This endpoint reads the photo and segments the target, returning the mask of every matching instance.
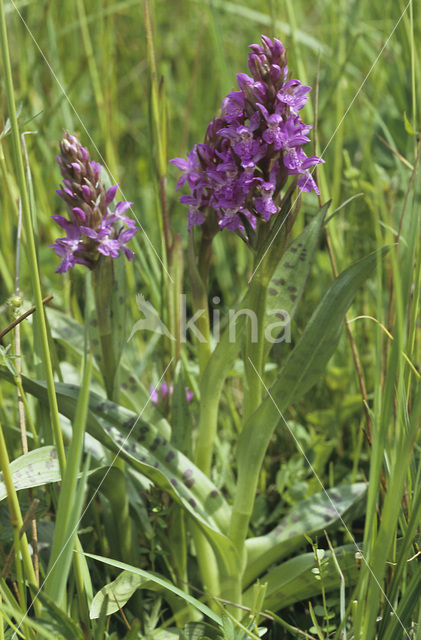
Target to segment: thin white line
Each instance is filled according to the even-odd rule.
[[[322,158],[342,124],[372,72],[378,61],[393,35],[412,1],[413,0],[408,0],[407,4],[381,49],[355,94],[350,103],[336,127],[336,128],[323,150],[320,156]],[[285,217],[255,268],[248,281],[249,285],[261,264],[267,252],[276,238],[278,234],[282,229],[287,219],[291,213],[295,204],[300,196],[300,193],[295,199]],[[316,164],[310,172],[311,177],[318,166]]]
[[[336,507],[328,492],[325,488],[316,471],[307,456],[300,443],[291,429],[273,397],[253,363],[250,357],[247,357],[261,383],[269,397],[273,403],[290,434],[293,438],[300,452],[304,458],[314,476],[322,488],[322,492],[326,495],[332,507],[336,513],[341,523],[352,540],[355,547],[360,554],[364,562],[381,592],[403,629],[409,640],[410,636],[389,599],[364,556],[356,541]]]
[[[119,456],[140,418],[151,400],[150,395],[149,397],[136,419],[133,425],[123,441],[113,459],[109,465],[102,479],[95,490],[91,498],[87,504],[74,528],[63,545],[62,549],[54,563],[46,575],[38,590],[27,609],[12,637],[12,640],[16,637],[16,631],[20,628],[47,580],[60,558],[70,540],[77,530],[84,516],[103,484],[116,460]],[[166,367],[157,385],[159,386],[165,375],[173,361],[173,357]]]
[[[62,84],[41,48],[25,20],[16,5],[14,0],[10,0],[25,27],[45,62],[49,70],[59,87],[62,93],[72,109],[81,126],[86,134],[111,179],[114,183],[118,182],[110,170],[105,160],[88,131]],[[132,207],[130,207],[130,210],[141,230],[145,236],[152,249],[171,282],[174,282],[170,274],[167,270],[162,260],[145,230],[138,218]],[[127,199],[122,189],[120,188],[123,199]]]

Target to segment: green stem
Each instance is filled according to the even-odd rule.
[[[47,332],[42,296],[30,206],[24,168],[19,130],[14,99],[14,91],[9,51],[4,5],[4,0],[0,1],[0,31],[1,49],[5,76],[6,92],[8,101],[9,117],[11,125],[11,134],[15,158],[26,237],[26,249],[39,324],[39,329],[49,402],[52,433],[62,476],[64,474],[65,464],[65,453],[59,418]]]
[[[111,315],[111,299],[113,288],[114,276],[112,258],[106,258],[104,259],[100,258],[100,261],[92,272],[92,282],[95,300],[96,320],[100,345],[101,357],[100,367],[103,377],[106,389],[107,397],[111,400],[117,401],[115,385],[118,363],[113,337]]]
[[[194,247],[193,233],[189,234],[187,258],[189,276],[192,294],[192,301],[194,314],[198,313],[198,318],[195,323],[195,325],[203,338],[197,339],[197,345],[200,374],[201,378],[211,354],[210,326],[207,289],[196,263]],[[203,265],[200,271],[205,272],[205,268]]]
[[[265,339],[264,332],[266,307],[267,287],[259,272],[252,281],[250,289],[250,311],[254,314],[248,325],[248,330],[246,341],[244,364],[246,389],[244,394],[243,417],[244,423],[259,405],[262,399],[262,385],[258,375],[263,376],[264,360],[264,347]]]
[[[20,534],[23,524],[23,520],[17,495],[13,482],[12,474],[10,468],[10,462],[7,450],[2,427],[0,423],[0,467],[3,474],[3,480],[6,487],[7,497],[11,519],[15,534],[15,551],[17,563],[20,549],[23,565],[27,580],[33,585],[37,584],[35,573],[30,554],[26,533]],[[35,611],[38,615],[40,611],[40,605],[36,599],[34,605]]]

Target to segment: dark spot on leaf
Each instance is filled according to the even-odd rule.
[[[272,288],[269,288],[269,294],[274,296],[278,293],[276,289]]]
[[[124,300],[123,296],[119,296],[118,300],[119,302],[119,304],[123,304]]]
[[[278,536],[285,528],[285,523],[280,523],[272,532],[274,536]]]
[[[191,506],[195,509],[196,507],[196,501],[192,498],[191,497],[188,501]]]
[[[173,486],[177,486],[178,484],[177,480],[175,478],[171,478],[170,481]]]
[[[133,417],[128,419],[123,423],[123,427],[126,429],[132,429],[136,422],[136,419]]]
[[[131,384],[135,384],[136,382],[135,378],[132,376],[130,377],[129,378],[129,383]]]
[[[297,248],[295,247],[291,247],[290,250],[291,252],[295,253],[297,250]]]
[[[158,469],[159,467],[159,462],[155,462],[153,466],[154,466],[154,468]]]
[[[282,311],[277,311],[279,312],[276,312],[275,316],[283,320],[286,320],[286,313]]]
[[[175,455],[174,451],[169,451],[165,458],[166,462],[170,462],[175,456]]]
[[[157,437],[157,438],[154,439],[150,447],[150,451],[153,451],[157,449],[157,448],[161,443],[161,439]]]
[[[293,286],[289,286],[288,289],[288,291],[292,292],[296,292],[297,291],[297,287]]]
[[[185,479],[184,483],[187,488],[191,488],[194,484],[195,482],[195,478]]]
[[[127,390],[128,386],[127,383],[123,383],[122,382],[121,387],[123,390]]]
[[[212,498],[216,498],[219,494],[218,490],[215,489],[210,492],[210,497]]]
[[[286,282],[284,278],[281,278],[277,279],[273,279],[273,283],[277,285],[285,285],[285,281]]]
[[[297,296],[292,294],[290,295],[290,299],[293,303],[297,298]]]
[[[285,268],[292,269],[294,269],[294,265],[289,264],[291,263],[285,262]]]
[[[297,244],[297,247],[302,247],[303,245],[301,242]]]
[[[146,425],[142,425],[140,429],[140,432],[143,433],[147,433],[149,431],[149,427]]]

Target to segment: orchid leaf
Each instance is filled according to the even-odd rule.
[[[286,326],[294,316],[302,296],[313,259],[318,243],[320,233],[330,203],[326,203],[319,211],[298,237],[294,240],[286,250],[277,266],[269,283],[268,290],[264,328],[267,344],[266,352],[269,353],[271,346],[277,341],[277,328]]]
[[[292,552],[305,542],[304,535],[313,536],[336,525],[346,519],[346,521],[361,514],[363,506],[363,498],[366,492],[366,483],[357,483],[324,491],[305,499],[292,507],[287,514],[272,531],[263,536],[252,538],[246,541],[247,561],[243,584],[248,585],[260,574],[270,566]]]
[[[157,430],[154,426],[132,412],[91,392],[89,396],[89,409],[86,428],[88,432],[107,448],[124,458],[135,468],[172,496],[205,530],[214,544],[218,546],[228,565],[235,564],[236,554],[234,547],[224,533],[229,522],[230,508],[220,492],[206,475],[201,472],[189,459],[171,445]],[[75,385],[56,383],[56,391],[59,411],[72,421],[80,388]],[[22,381],[26,391],[44,401],[47,397],[45,383],[31,380],[23,376]],[[13,378],[5,367],[0,367],[0,376],[12,382]]]
[[[93,559],[113,567],[119,568],[126,572],[129,572],[138,578],[149,581],[158,587],[168,591],[173,594],[181,598],[218,624],[221,624],[221,620],[219,616],[213,612],[210,608],[189,594],[184,592],[164,578],[163,578],[158,575],[124,563],[116,560],[103,557],[88,553],[85,553],[85,556]]]
[[[266,594],[263,605],[265,609],[278,611],[294,603],[320,595],[322,587],[319,570],[319,561],[315,557],[314,553],[306,553],[293,558],[272,569],[262,576],[261,581],[267,585]],[[359,574],[359,548],[352,543],[335,549],[335,555],[345,579],[345,583],[349,587],[356,584]],[[339,590],[340,584],[340,578],[331,553],[326,551],[322,560],[322,573],[323,587],[325,591]],[[249,587],[243,595],[243,606],[252,606],[253,588]]]
[[[51,446],[43,446],[19,457],[10,463],[10,468],[12,473],[13,483],[16,490],[26,489],[41,486],[53,482],[59,482],[61,479],[60,470],[55,447]],[[6,488],[0,472],[0,501],[7,497],[7,493]]]

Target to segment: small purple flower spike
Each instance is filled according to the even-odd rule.
[[[64,273],[76,264],[82,264],[90,269],[94,269],[101,255],[114,258],[119,256],[121,251],[130,261],[134,256],[133,252],[125,245],[137,232],[134,221],[125,214],[133,203],[122,201],[115,205],[114,211],[110,211],[109,207],[116,195],[118,185],[114,185],[106,190],[100,179],[101,165],[90,159],[89,152],[81,144],[77,138],[66,131],[60,143],[61,154],[57,159],[63,179],[63,187],[56,192],[66,203],[69,219],[56,215],[51,217],[66,231],[66,237],[57,239],[51,246],[62,260],[56,272]]]
[[[174,390],[173,385],[168,385],[166,381],[163,381],[159,387],[155,387],[154,385],[150,385],[150,399],[153,404],[158,405],[160,404],[165,405],[168,401]],[[186,400],[188,404],[193,400],[194,394],[192,390],[191,392],[187,385],[185,389]]]
[[[280,195],[290,175],[298,175],[297,185],[301,191],[308,192],[314,190],[318,195],[318,188],[309,168],[324,161],[317,157],[308,158],[302,148],[310,140],[308,136],[311,126],[302,122],[299,113],[306,103],[311,87],[303,85],[300,81],[289,77],[285,49],[280,41],[262,35],[262,45],[250,44],[249,63],[250,76],[244,73],[237,74],[239,90],[229,93],[222,102],[221,115],[213,120],[208,127],[204,144],[196,144],[185,159],[177,158],[170,161],[183,173],[177,183],[177,189],[185,185],[189,186],[190,194],[180,197],[181,202],[188,205],[188,228],[206,223],[211,208],[215,215],[219,229],[227,228],[243,235],[245,218],[254,229],[258,221],[269,222],[272,216],[277,214]]]

